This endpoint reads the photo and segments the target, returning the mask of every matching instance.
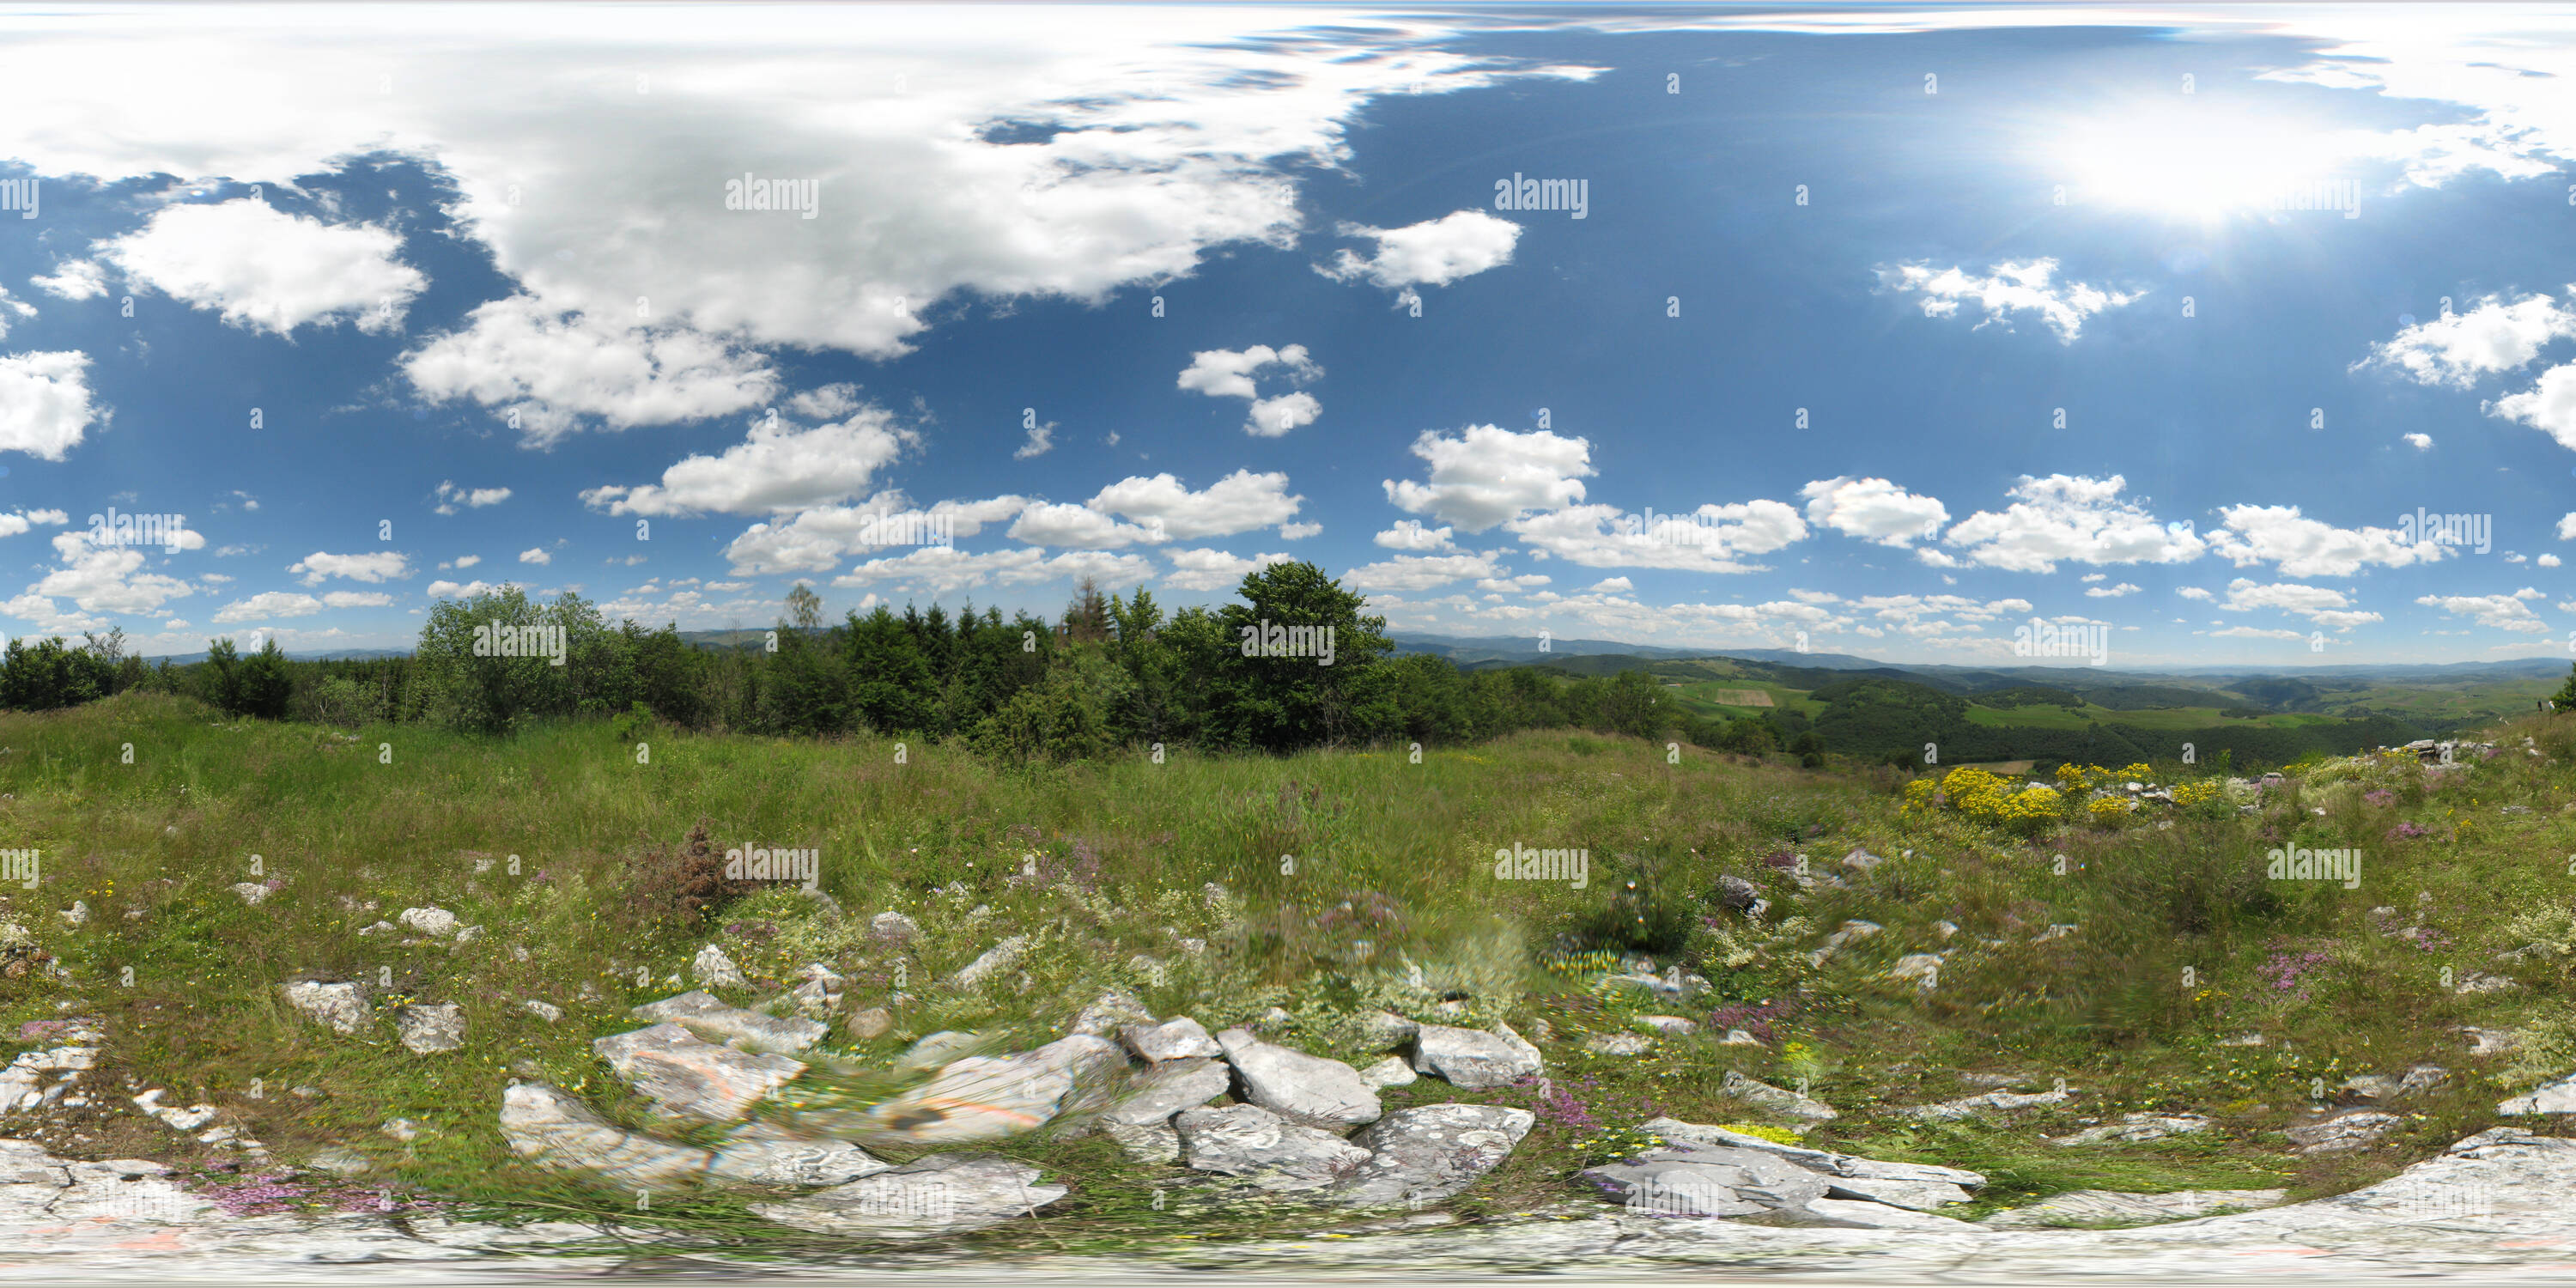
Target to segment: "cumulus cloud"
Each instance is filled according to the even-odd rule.
[[[2290,583],[2263,584],[2247,578],[2237,578],[2229,584],[2227,597],[2218,607],[2230,611],[2269,609],[2303,616],[2314,622],[2347,630],[2356,625],[2383,620],[2379,613],[2353,610],[2345,593],[2326,588]]]
[[[1283,553],[1264,554],[1251,558],[1241,558],[1220,550],[1198,548],[1171,550],[1167,555],[1173,570],[1164,576],[1163,583],[1172,589],[1204,592],[1230,589],[1238,585],[1246,575],[1271,565],[1295,562],[1294,556]]]
[[[1807,499],[1806,516],[1808,523],[1887,546],[1904,547],[1917,539],[1931,539],[1951,516],[1938,499],[1910,494],[1902,487],[1885,479],[1840,477],[1807,483],[1800,494]]]
[[[97,297],[107,293],[102,267],[95,261],[76,259],[59,263],[52,275],[31,276],[31,284],[44,292],[69,301],[79,301]]]
[[[426,589],[426,594],[432,599],[471,599],[484,594],[497,592],[512,583],[496,585],[479,580],[461,584],[450,580],[433,580]]]
[[[1584,499],[1585,489],[1579,478],[1596,473],[1589,461],[1588,439],[1560,436],[1547,429],[1519,434],[1489,424],[1466,427],[1454,438],[1423,430],[1409,450],[1430,465],[1428,482],[1385,480],[1381,483],[1390,502],[1408,513],[1426,514],[1470,533],[1481,533],[1531,510],[1561,507]]]
[[[2500,418],[2524,424],[2547,433],[2562,446],[2576,449],[2576,363],[2554,367],[2544,372],[2531,389],[2499,398],[2487,406],[2489,413]]]
[[[0,355],[0,452],[15,451],[48,461],[60,461],[83,440],[87,427],[106,418],[93,404],[87,381],[89,356],[75,350]]]
[[[2008,493],[2015,501],[2001,512],[1981,511],[1949,528],[1942,541],[1962,551],[1956,558],[1927,547],[1922,552],[1925,561],[1939,567],[1957,566],[1958,561],[2014,571],[2053,573],[2059,560],[2094,565],[2185,562],[2198,557],[2208,548],[2187,523],[2161,525],[2141,505],[2120,498],[2126,479],[2118,474],[2105,479],[2059,474],[2040,479],[2024,475]]]
[[[390,230],[370,225],[334,225],[280,211],[262,201],[245,198],[213,204],[180,204],[163,207],[139,231],[95,245],[92,250],[132,280],[196,307],[217,310],[226,324],[284,335],[302,325],[353,322],[363,331],[381,331],[396,327],[409,304],[427,285],[427,277],[399,260],[400,238]]]
[[[1995,264],[1985,276],[1974,275],[1958,267],[1936,270],[1924,263],[1901,264],[1878,270],[1883,288],[1922,295],[1921,308],[1926,317],[1947,318],[1959,315],[1963,304],[1974,304],[1981,315],[1976,329],[1999,324],[2009,331],[2015,314],[2032,312],[2057,335],[2063,345],[2074,342],[2086,317],[2136,301],[2143,292],[2126,293],[2078,282],[2051,284],[2059,265],[2052,257]]]
[[[1339,282],[1366,281],[1387,288],[1409,288],[1421,285],[1444,286],[1458,280],[1511,262],[1521,225],[1476,209],[1464,209],[1441,218],[1396,229],[1381,229],[1353,223],[1339,224],[1335,232],[1342,237],[1375,241],[1374,251],[1365,257],[1347,248],[1338,251],[1331,265],[1316,265],[1316,271]]]
[[[2122,597],[2139,592],[2141,588],[2132,583],[2122,582],[2109,587],[2097,586],[2089,587],[2083,592],[2087,597],[2104,598],[2113,598]]]
[[[2548,626],[2534,614],[2526,601],[2544,598],[2536,589],[2526,587],[2513,593],[2478,596],[2423,596],[2414,601],[2420,605],[2439,608],[2455,617],[2465,617],[2484,627],[2525,634],[2539,634],[2548,632]]]
[[[2541,349],[2555,339],[2576,335],[2576,313],[2547,296],[2535,294],[2509,304],[2492,295],[2465,312],[2450,313],[2403,328],[2354,368],[2375,365],[2392,369],[2422,384],[2467,389],[2483,376],[2519,368],[2535,360]]]
[[[1189,540],[1223,536],[1285,523],[1296,514],[1305,498],[1287,493],[1288,477],[1284,472],[1257,473],[1240,468],[1201,491],[1191,491],[1169,472],[1149,477],[1133,476],[1105,487],[1085,504],[1092,510],[1125,518],[1165,539]]]
[[[1809,531],[1794,508],[1777,501],[1758,500],[1735,504],[1706,504],[1687,514],[1655,516],[1652,522],[1605,505],[1572,505],[1511,520],[1506,527],[1528,545],[1586,567],[1636,567],[1724,573],[1760,571],[1762,566],[1743,562],[1738,556],[1766,554],[1805,538]]]
[[[2223,528],[2209,534],[2209,548],[2241,567],[2263,562],[2277,563],[2281,575],[2294,577],[2347,576],[2368,565],[2396,567],[2437,562],[2445,556],[2445,546],[2433,541],[2411,541],[2395,529],[2373,528],[2343,529],[2303,516],[2298,506],[2222,506]]]
[[[0,337],[5,337],[8,331],[9,321],[12,317],[25,318],[36,316],[37,310],[31,305],[10,296],[5,287],[0,287]]]
[[[518,554],[518,561],[524,564],[537,565],[551,564],[552,555],[541,547],[533,547]]]
[[[507,500],[512,494],[512,490],[506,487],[463,489],[448,481],[442,481],[435,491],[441,502],[433,511],[442,515],[454,515],[460,505],[468,508],[484,508]]]
[[[1454,529],[1448,527],[1428,528],[1417,520],[1399,520],[1373,537],[1374,544],[1391,549],[1412,552],[1452,552],[1456,550],[1453,538]]]
[[[1346,571],[1341,580],[1347,585],[1365,591],[1417,591],[1464,580],[1496,578],[1504,573],[1489,553],[1468,553],[1452,555],[1403,555]]]
[[[36,525],[62,526],[69,521],[68,513],[60,510],[33,509],[14,512],[0,512],[0,537],[15,536],[29,531]]]
[[[849,588],[908,582],[935,596],[992,584],[1018,586],[1091,577],[1105,585],[1136,585],[1154,577],[1153,563],[1139,555],[1073,550],[1052,556],[1031,547],[984,552],[964,552],[951,547],[925,546],[898,556],[864,561],[833,581],[834,587]]]
[[[393,599],[388,593],[376,592],[330,591],[320,597],[325,606],[335,608],[379,607],[389,605]]]
[[[737,344],[667,323],[631,326],[587,315],[554,312],[527,294],[489,301],[473,310],[465,327],[433,339],[401,358],[404,373],[416,390],[433,404],[468,399],[514,421],[528,446],[545,446],[593,422],[614,430],[726,415],[769,402],[779,379],[765,358]]]
[[[1257,379],[1266,376],[1302,385],[1325,374],[1303,345],[1291,344],[1275,350],[1265,345],[1254,345],[1240,352],[1220,349],[1194,352],[1191,365],[1178,374],[1177,388],[1210,396],[1242,398],[1251,404],[1244,427],[1245,433],[1261,437],[1279,437],[1320,417],[1320,402],[1302,390],[1263,398],[1258,391]]]
[[[943,537],[949,541],[977,536],[986,525],[1016,516],[1031,503],[1025,497],[1007,496],[980,500],[939,502],[929,507],[917,507],[900,492],[886,492],[857,505],[817,507],[782,521],[755,523],[726,547],[725,553],[737,575],[826,571],[846,556],[898,544]]]
[[[597,487],[581,493],[584,504],[616,515],[689,516],[710,512],[737,514],[781,514],[848,501],[864,494],[874,476],[919,439],[883,408],[868,405],[844,421],[803,430],[773,418],[754,423],[744,441],[715,456],[693,455],[665,469],[659,485]]]
[[[288,572],[301,574],[305,585],[312,586],[332,577],[340,577],[367,583],[376,583],[408,577],[413,573],[406,554],[389,551],[358,554],[336,554],[316,552],[288,568]]]
[[[323,610],[325,602],[312,596],[293,592],[273,591],[258,594],[229,604],[218,610],[213,619],[216,624],[229,624],[275,618],[289,618],[313,615]]]

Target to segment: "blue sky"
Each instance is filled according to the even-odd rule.
[[[488,584],[577,590],[615,616],[692,628],[766,624],[799,580],[839,610],[913,601],[1057,610],[1083,574],[1172,603],[1213,602],[1267,559],[1310,558],[1364,591],[1399,630],[1850,652],[1909,662],[2004,662],[2029,618],[2103,624],[2113,665],[2305,664],[2569,655],[2576,633],[2561,561],[2576,533],[2576,21],[2519,10],[2247,8],[2129,26],[2137,12],[1515,10],[1468,16],[1309,9],[592,8],[74,11],[2,18],[12,52],[0,178],[33,180],[34,216],[0,197],[0,624],[11,635],[122,628],[148,652],[194,652],[218,634],[308,649],[407,645],[429,603]],[[1582,210],[1496,208],[1498,179],[1578,181]],[[185,521],[123,538],[91,526],[108,509]],[[744,178],[791,208],[727,208]]]

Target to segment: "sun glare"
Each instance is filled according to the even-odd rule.
[[[2170,217],[2214,221],[2244,213],[2312,206],[2334,198],[2351,177],[2339,164],[2347,155],[2331,134],[2279,121],[2246,120],[2243,116],[2164,108],[2090,120],[2069,129],[2055,156],[2061,172],[2070,176],[2064,199],[2071,203],[2157,211]]]

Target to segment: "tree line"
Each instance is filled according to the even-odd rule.
[[[1005,761],[1068,761],[1150,746],[1260,752],[1381,744],[1458,745],[1528,728],[1578,728],[1760,754],[1786,749],[1817,765],[1825,746],[1816,734],[1769,715],[1709,720],[1682,711],[1643,670],[1586,678],[1538,667],[1466,671],[1441,656],[1399,653],[1364,600],[1310,563],[1273,565],[1245,576],[1234,603],[1167,612],[1145,591],[1105,595],[1087,580],[1058,620],[986,610],[878,606],[827,624],[812,590],[796,586],[776,627],[737,647],[696,647],[671,627],[608,624],[595,605],[571,593],[543,603],[512,587],[435,605],[408,657],[289,660],[273,640],[246,656],[218,638],[203,663],[150,665],[125,653],[121,634],[11,643],[0,657],[0,705],[28,711],[67,707],[135,688],[189,694],[234,715],[338,725],[421,722],[498,736],[534,720],[640,718],[696,730],[811,736],[866,734],[957,741]]]

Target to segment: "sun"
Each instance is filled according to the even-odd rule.
[[[2352,155],[2347,136],[2289,120],[2252,117],[2205,104],[2144,104],[2078,121],[2066,128],[2051,151],[2052,168],[2066,176],[2064,198],[2068,203],[2149,211],[2172,218],[2214,222],[2257,211],[2279,209],[2298,192],[2332,178],[2347,176]]]

